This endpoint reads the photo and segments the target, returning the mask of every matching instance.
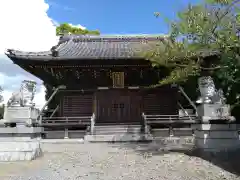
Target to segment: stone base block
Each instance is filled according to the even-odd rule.
[[[12,128],[8,127],[0,127],[0,142],[3,141],[27,141],[33,139],[42,137],[41,136],[42,131],[43,133],[43,128],[39,127],[16,127]]]
[[[217,131],[221,130],[221,131],[225,130],[229,131],[227,130],[234,130],[234,131],[238,129],[237,124],[231,124],[225,123],[227,124],[194,124],[192,125],[192,129],[202,131]]]
[[[222,117],[226,117],[230,116],[230,107],[229,105],[215,104],[202,104],[197,107],[197,111],[198,115],[202,116],[217,117],[221,116]]]
[[[218,104],[202,104],[197,107],[197,111],[198,115],[202,117],[202,122],[208,123],[208,122],[216,120],[230,121],[234,121],[235,119],[234,117],[230,115],[230,105],[224,104],[226,105]]]
[[[198,149],[205,151],[212,151],[216,152],[233,150],[238,148],[240,147],[240,143],[239,132],[238,132],[236,124],[198,124],[200,125],[195,125],[194,129],[195,139],[195,147]]]
[[[192,128],[173,128],[173,135],[178,137],[185,136],[192,136],[193,135],[193,131]]]
[[[205,139],[210,137],[212,139],[238,139],[239,137],[238,131],[234,130],[235,131],[228,130],[230,131],[219,130],[217,131],[207,131],[209,132],[203,131],[195,131],[195,136],[200,139]]]
[[[84,140],[90,142],[122,142],[145,141],[152,141],[152,136],[147,134],[115,134],[111,135],[109,134],[107,135],[85,135]]]
[[[152,129],[151,132],[153,137],[169,137],[170,135],[169,129]]]
[[[7,123],[13,123],[31,125],[37,123],[37,118],[39,114],[39,110],[33,107],[9,107],[5,106],[4,115],[4,122]]]
[[[18,133],[23,134],[38,133],[39,133],[43,132],[43,128],[41,127],[12,127],[14,128],[8,127],[0,127],[0,134],[10,133],[13,134],[20,134]]]
[[[36,140],[37,141],[21,141],[23,142],[18,141],[0,142],[0,161],[28,161],[33,160],[40,156],[41,156],[42,152],[40,142]]]
[[[194,137],[192,136],[187,136],[183,137],[183,136],[181,137],[159,137],[154,139],[154,143],[156,144],[161,148],[159,149],[168,150],[174,150],[181,149],[188,150],[193,148],[194,146]]]
[[[209,139],[195,139],[195,146],[205,151],[214,151],[218,152],[223,151],[227,151],[239,148],[240,143],[236,141],[240,141],[239,140],[233,139],[213,139],[207,138]]]

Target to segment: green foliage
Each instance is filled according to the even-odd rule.
[[[62,23],[64,24],[60,24],[56,29],[56,35],[62,35],[66,33],[68,34],[68,33],[72,34],[81,35],[98,35],[101,33],[97,30],[92,30],[82,29],[78,27],[72,26],[71,25],[67,23]]]
[[[154,65],[164,65],[169,68],[171,72],[169,76],[159,82],[160,84],[177,83],[186,82],[191,77],[200,75],[204,71],[210,73],[215,79],[217,86],[223,88],[224,92],[227,97],[228,103],[231,103],[234,107],[239,105],[240,98],[240,41],[239,37],[240,29],[240,0],[206,0],[205,2],[195,5],[190,5],[182,11],[178,13],[178,18],[175,22],[171,22],[171,29],[168,42],[161,46],[155,45],[152,51],[144,54],[144,56],[151,60]],[[203,58],[212,52],[218,52],[219,54],[218,61],[213,61],[213,59],[205,59]]]

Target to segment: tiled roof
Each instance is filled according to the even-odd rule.
[[[55,46],[53,46],[51,50],[43,52],[27,52],[19,51],[8,49],[6,55],[10,58],[16,58],[38,60],[65,59],[104,59],[137,58],[141,55],[137,52],[139,52],[147,50],[151,48],[150,46],[151,42],[155,43],[160,42],[167,40],[167,36],[159,35],[126,35],[102,36],[104,35],[96,36],[91,36],[83,35],[79,36],[73,35],[67,35],[60,37],[59,43]]]

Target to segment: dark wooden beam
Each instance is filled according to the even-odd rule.
[[[33,75],[40,79],[46,83],[50,85],[55,85],[56,83],[52,77],[50,76],[46,76],[46,73],[39,71],[39,69],[37,69],[31,66],[27,66],[19,65],[21,68]]]

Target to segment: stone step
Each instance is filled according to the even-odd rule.
[[[98,129],[114,129],[119,128],[119,129],[123,128],[126,129],[124,128],[132,129],[137,128],[141,128],[141,125],[104,125],[106,126],[100,125],[95,125],[95,128]]]
[[[141,131],[141,126],[139,125],[118,125],[114,126],[95,126],[94,130],[94,134],[115,134],[122,133],[124,134],[129,133],[133,134],[131,133],[140,133]]]
[[[133,131],[139,131],[142,129],[140,128],[93,128],[97,131],[127,131],[125,132],[130,131],[128,132]]]
[[[68,130],[68,132],[67,133],[63,130],[59,131],[61,130],[57,131],[44,131],[45,135],[45,139],[64,139],[67,134],[68,137],[69,138],[83,138],[85,134],[86,134],[88,133],[84,130]]]
[[[141,133],[141,130],[122,130],[118,129],[120,130],[96,130],[95,129],[94,134],[100,134],[98,135],[103,134],[120,134],[118,133],[123,134],[137,134]]]
[[[154,137],[168,137],[172,135],[175,136],[192,136],[193,132],[192,128],[173,128],[170,132],[170,129],[168,128],[164,128],[160,129],[161,128],[157,129],[151,129],[151,132]]]
[[[108,135],[86,135],[84,138],[85,141],[90,142],[131,142],[148,141],[152,141],[152,136],[151,136],[147,134],[110,134]]]

